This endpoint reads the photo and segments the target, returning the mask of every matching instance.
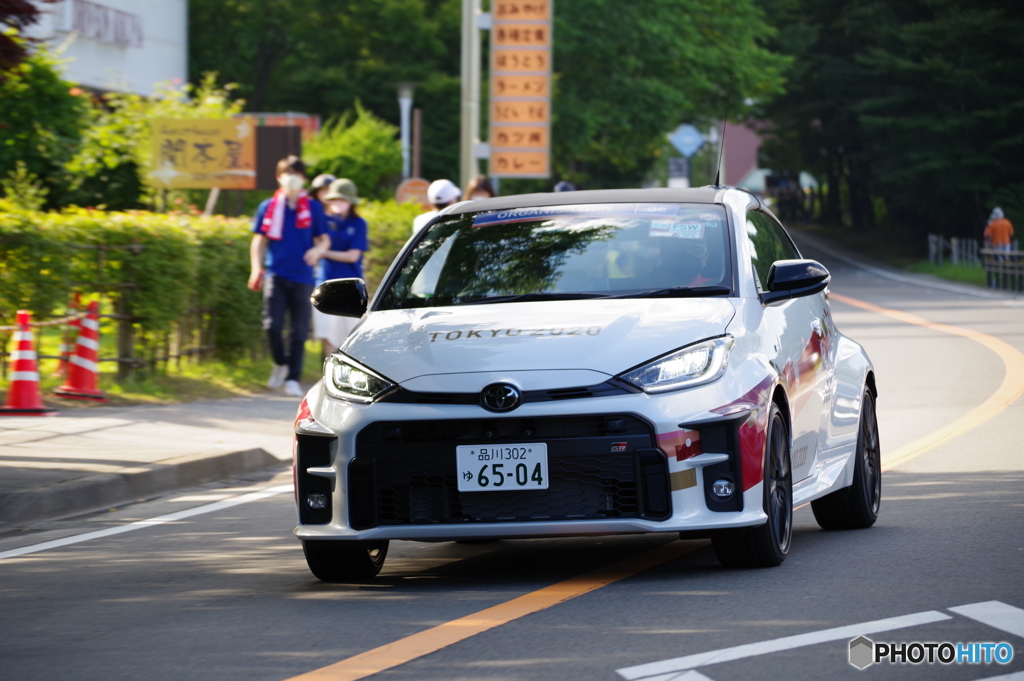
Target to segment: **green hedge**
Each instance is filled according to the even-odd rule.
[[[110,212],[75,208],[59,212],[24,211],[5,202],[0,204],[0,324],[12,324],[17,309],[29,309],[39,318],[62,314],[74,290],[91,297],[104,292],[112,303],[122,302],[135,320],[136,336],[140,339],[167,331],[194,305],[213,310],[219,356],[229,357],[257,345],[260,338],[259,297],[244,288],[248,270],[248,220],[169,213],[161,214],[138,211]],[[125,283],[135,284],[134,289],[118,286]]]
[[[121,298],[135,319],[136,338],[145,339],[168,331],[194,304],[213,311],[217,354],[225,359],[259,346],[261,340],[260,297],[244,288],[249,271],[248,251],[250,220],[243,218],[205,217],[184,213],[112,212],[75,208],[59,212],[26,211],[0,199],[0,325],[12,324],[17,309],[29,309],[39,318],[62,314],[74,290],[93,296],[104,286],[134,282],[135,289],[108,288],[109,300],[115,303]],[[412,220],[421,210],[414,205],[367,201],[358,210],[368,222],[371,247],[364,262],[367,283],[373,291],[410,234]],[[105,246],[102,272],[98,266],[98,245]]]

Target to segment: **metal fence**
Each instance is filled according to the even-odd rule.
[[[1024,292],[1024,251],[1014,249],[1009,251],[990,249],[981,249],[982,265],[986,272],[987,281],[989,288],[1018,292]]]

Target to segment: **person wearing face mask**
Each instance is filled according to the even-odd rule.
[[[327,222],[330,245],[321,255],[318,284],[327,280],[343,278],[363,278],[362,255],[368,248],[366,221],[358,215],[356,207],[359,202],[356,185],[349,179],[342,178],[332,182],[323,197],[327,210]],[[325,357],[338,348],[359,320],[353,318],[325,314],[313,309],[314,336],[322,341]]]
[[[308,336],[311,312],[310,297],[314,287],[314,268],[324,251],[329,249],[331,239],[327,236],[323,207],[319,202],[309,197],[303,189],[306,179],[304,163],[293,155],[278,162],[276,171],[279,187],[273,197],[262,202],[257,211],[252,228],[253,236],[250,248],[251,273],[248,282],[248,289],[255,291],[263,290],[263,327],[267,334],[274,365],[267,385],[275,390],[283,385],[287,394],[299,397],[303,394],[300,382],[305,340]],[[283,335],[286,313],[289,318],[289,341],[286,348]]]

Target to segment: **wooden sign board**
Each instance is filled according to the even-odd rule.
[[[254,189],[256,184],[256,125],[248,118],[196,119],[181,120],[159,119],[152,122],[152,157],[149,175],[155,186],[168,189]]]
[[[493,0],[492,5],[490,107],[490,174],[495,177],[520,178],[545,178],[550,176],[550,98],[553,0]]]
[[[395,194],[395,199],[397,203],[413,202],[419,204],[425,208],[429,205],[427,192],[430,182],[421,178],[410,178],[403,181],[397,188]]]

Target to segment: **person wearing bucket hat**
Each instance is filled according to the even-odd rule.
[[[346,278],[363,278],[362,261],[363,253],[368,250],[367,223],[356,211],[359,199],[356,185],[350,179],[343,178],[332,181],[323,197],[327,211],[327,234],[330,238],[330,245],[321,253],[320,268],[317,284],[331,279]],[[326,356],[338,348],[358,321],[354,318],[327,315],[313,309],[314,336],[321,340]]]

